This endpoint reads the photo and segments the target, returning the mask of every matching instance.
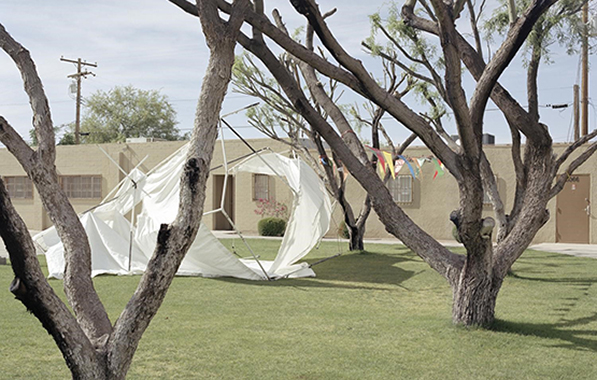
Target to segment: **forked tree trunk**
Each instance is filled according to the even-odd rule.
[[[33,243],[22,220],[15,210],[0,179],[0,235],[7,245],[15,277],[10,289],[42,323],[44,327],[53,337],[62,353],[74,379],[105,380],[121,380],[125,378],[142,335],[157,312],[166,294],[170,284],[188,248],[194,240],[200,224],[210,163],[217,134],[217,126],[222,103],[231,77],[236,37],[244,20],[244,13],[250,4],[247,0],[235,0],[231,16],[225,21],[220,18],[215,3],[208,1],[198,1],[194,11],[199,9],[204,33],[210,49],[210,56],[199,99],[194,130],[181,182],[180,203],[177,217],[173,223],[161,226],[155,251],[135,293],[112,328],[92,284],[89,246],[75,227],[80,224],[63,194],[56,192],[57,177],[54,166],[54,138],[47,100],[33,63],[28,54],[0,25],[0,47],[10,55],[20,69],[33,108],[35,129],[40,137],[40,149],[36,152],[32,151],[7,121],[0,116],[0,139],[19,160],[37,187],[56,224],[67,253],[65,260],[67,267],[65,285],[75,317],[55,294],[44,277],[35,255]],[[53,202],[57,193],[64,202]],[[73,248],[69,250],[68,243],[72,241]]]
[[[358,228],[357,226],[351,227],[352,226],[347,226],[349,237],[349,250],[352,251],[360,250],[364,250],[364,238],[365,228]]]

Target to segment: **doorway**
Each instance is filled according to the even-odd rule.
[[[214,191],[213,195],[214,203],[214,208],[219,208],[222,203],[222,197],[224,197],[223,208],[233,222],[234,220],[234,176],[228,176],[226,180],[226,175],[214,175]],[[214,230],[233,230],[233,227],[226,217],[221,211],[214,214]],[[223,191],[224,185],[226,181],[226,191]]]
[[[558,195],[556,201],[556,242],[567,243],[589,244],[590,218],[591,209],[590,206],[590,175],[574,175],[569,177],[563,189]]]

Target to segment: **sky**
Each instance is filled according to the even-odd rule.
[[[35,62],[49,101],[55,126],[73,122],[75,118],[75,102],[69,92],[70,79],[66,76],[76,72],[76,65],[60,61],[60,57],[97,63],[97,67],[86,67],[97,76],[88,76],[82,83],[83,98],[98,90],[109,91],[112,87],[129,85],[146,90],[158,90],[167,97],[177,112],[178,127],[183,134],[192,128],[197,100],[208,57],[208,52],[198,19],[185,13],[166,0],[129,0],[125,1],[105,0],[100,1],[82,0],[43,1],[38,0],[1,0],[0,5],[0,22],[14,38],[29,50]],[[541,66],[539,88],[542,121],[548,125],[556,142],[569,141],[571,137],[573,85],[579,82],[579,56],[566,56],[562,49],[555,49],[551,57],[554,63]],[[381,77],[381,66],[379,60],[369,57],[360,47],[360,42],[368,36],[370,31],[368,15],[378,11],[387,3],[381,0],[360,1],[356,0],[338,1],[320,0],[320,8],[325,11],[337,6],[338,12],[328,20],[332,30],[348,52],[365,63],[368,70]],[[18,70],[5,52],[0,52],[0,114],[28,141],[31,127],[31,112]],[[525,70],[519,57],[509,65],[500,82],[525,106],[526,88]],[[493,104],[489,104],[485,120],[485,132],[496,135],[496,143],[510,143],[510,135],[503,117]],[[266,1],[266,7],[275,3],[291,31],[303,25],[305,21],[291,9],[288,1]],[[223,106],[222,114],[227,114],[255,102],[255,99],[234,92],[231,85]],[[244,138],[264,137],[249,126],[243,111],[226,118]],[[385,118],[384,123],[397,143],[410,134],[405,129]],[[597,128],[596,110],[591,100],[589,130]],[[348,94],[340,101],[348,103],[362,103],[363,99]],[[597,89],[595,75],[590,77],[589,96]],[[570,104],[567,109],[551,109],[550,104]],[[456,133],[453,123],[447,121],[448,133]],[[488,0],[489,6],[497,6],[496,0]],[[472,95],[472,80],[470,84],[467,95]],[[226,131],[225,138],[231,138],[232,134]]]

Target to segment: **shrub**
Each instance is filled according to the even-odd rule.
[[[264,236],[283,236],[286,228],[286,221],[283,219],[274,217],[262,218],[258,223],[258,229],[259,235]]]
[[[339,224],[338,229],[338,236],[342,237],[340,238],[348,239],[350,238],[348,228],[346,225],[347,224],[343,221]]]

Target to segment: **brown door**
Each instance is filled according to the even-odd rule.
[[[226,190],[224,193],[223,191],[225,179],[225,175],[214,175],[214,209],[218,209],[222,204],[222,196],[224,200],[223,207],[231,220],[234,221],[234,210],[233,206],[234,202],[233,186],[234,182],[234,177],[230,176],[227,179]],[[221,211],[214,214],[214,230],[233,230],[232,226],[226,217]]]
[[[556,204],[556,242],[588,244],[589,240],[590,200],[590,179],[589,175],[573,175],[567,181],[562,191],[558,194]]]

